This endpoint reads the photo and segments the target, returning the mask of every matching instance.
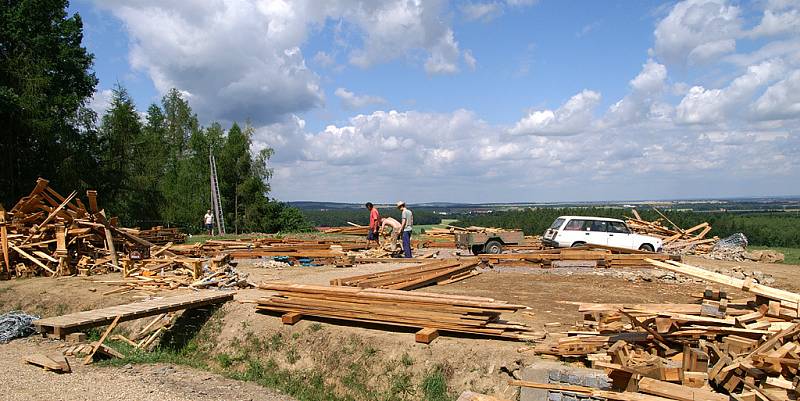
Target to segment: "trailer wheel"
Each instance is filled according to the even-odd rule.
[[[485,244],[484,249],[485,252],[491,254],[500,254],[502,251],[502,244],[499,242],[494,240],[490,240]]]

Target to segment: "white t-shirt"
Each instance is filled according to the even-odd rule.
[[[205,216],[205,224],[212,224],[213,220],[213,216],[211,213],[207,213]]]

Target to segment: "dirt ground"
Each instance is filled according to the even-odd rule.
[[[449,386],[456,392],[471,390],[514,399],[518,390],[505,384],[515,371],[537,358],[529,352],[517,352],[525,343],[459,336],[443,336],[428,345],[414,343],[413,330],[366,327],[319,319],[305,319],[293,326],[282,325],[277,317],[255,313],[255,306],[250,302],[268,293],[257,288],[237,292],[236,302],[230,302],[221,309],[222,325],[214,344],[214,354],[232,353],[243,338],[259,338],[264,343],[279,338],[284,346],[262,351],[282,368],[300,372],[314,368],[331,377],[341,375],[343,367],[367,360],[366,380],[379,387],[398,374],[420,375],[438,365],[448,366]],[[417,291],[490,297],[532,307],[529,312],[504,315],[504,319],[526,323],[537,331],[545,331],[545,323],[560,322],[561,326],[549,329],[563,332],[581,318],[576,304],[582,302],[617,303],[683,303],[692,301],[691,294],[701,292],[706,284],[690,280],[684,283],[632,280],[607,274],[605,269],[577,268],[534,269],[530,268],[487,268],[479,276],[444,286],[432,286]],[[42,391],[51,392],[54,399],[198,399],[253,399],[286,400],[257,387],[258,392],[252,392],[253,385],[234,381],[215,375],[182,367],[165,365],[140,365],[124,368],[81,366],[72,374],[58,376],[24,364],[20,359],[27,353],[51,348],[58,342],[24,339],[0,346],[0,371],[18,371],[21,377],[0,382],[0,398],[17,393],[16,399],[44,399]],[[96,281],[119,279],[114,274],[87,278],[38,278],[0,282],[0,312],[16,309],[47,316],[131,302],[145,296],[137,294],[101,295],[117,287]],[[352,268],[316,267],[258,268],[258,261],[242,260],[238,266],[255,282],[275,280],[313,284],[327,284],[331,279],[403,267],[397,263],[358,265]],[[800,290],[800,282],[794,278],[800,266],[746,262],[727,262],[688,257],[685,262],[714,270],[738,267],[745,271],[760,271],[775,278],[773,286],[794,291]],[[123,380],[130,393],[119,394],[91,384],[112,379]],[[34,383],[49,379],[60,385],[44,389]],[[60,394],[66,388],[77,389],[74,397]],[[180,289],[158,295],[178,295]],[[166,367],[170,374],[161,374]],[[28,388],[39,388],[38,393]]]

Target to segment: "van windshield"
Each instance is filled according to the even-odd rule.
[[[564,220],[565,219],[559,218],[557,218],[551,225],[549,228],[552,229],[558,229],[563,224]]]

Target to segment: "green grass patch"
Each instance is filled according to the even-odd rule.
[[[426,373],[421,385],[421,389],[424,395],[424,399],[428,401],[454,401],[456,397],[448,392],[447,381],[447,370],[443,365],[438,365]]]
[[[783,264],[800,265],[800,248],[780,247],[749,246],[748,245],[748,250],[771,250],[783,253],[785,257]]]
[[[420,234],[428,230],[433,229],[441,229],[446,228],[447,225],[451,225],[458,221],[455,219],[442,219],[440,224],[414,225],[413,230],[413,234]]]

